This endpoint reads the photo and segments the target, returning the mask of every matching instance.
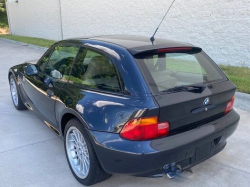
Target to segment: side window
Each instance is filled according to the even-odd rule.
[[[59,79],[62,81],[67,81],[70,73],[71,68],[78,51],[79,47],[67,45],[68,46],[64,46],[60,45],[55,47],[45,68],[44,72],[51,77],[55,79]]]
[[[89,88],[99,89],[100,90],[114,92],[119,92],[120,88],[117,74],[116,69],[114,65],[110,60],[110,59],[102,54],[95,51],[83,48],[81,48],[76,60],[76,62],[72,69],[72,71],[69,82],[75,84],[83,86]]]
[[[49,52],[44,56],[42,58],[39,62],[39,64],[37,65],[39,69],[39,70],[43,72],[45,69],[45,67],[51,53],[51,49],[50,52]]]

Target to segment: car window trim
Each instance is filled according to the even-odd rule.
[[[72,85],[81,89],[85,91],[89,91],[101,94],[105,94],[118,96],[122,96],[126,97],[130,95],[127,94],[122,93],[124,92],[112,92],[98,89],[90,88],[82,86],[77,84],[73,84],[69,82],[66,82],[66,84]]]
[[[75,65],[76,59],[79,54],[81,47],[87,49],[88,49],[101,54],[107,57],[111,62],[114,65],[115,69],[118,79],[118,83],[120,88],[120,92],[116,92],[106,91],[105,90],[90,88],[82,86],[84,85],[73,84],[69,82],[69,80],[66,82],[69,84],[74,85],[81,88],[85,90],[89,90],[91,91],[103,93],[115,95],[130,95],[128,94],[129,93],[125,94],[125,90],[122,85],[121,81],[120,74],[117,67],[115,62],[111,55],[97,48],[91,47],[92,46],[87,46],[83,44],[79,49],[78,53],[75,59],[71,69],[71,71],[74,65]],[[70,72],[70,77],[72,72]]]

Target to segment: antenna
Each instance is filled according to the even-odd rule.
[[[166,13],[158,26],[153,35],[150,39],[152,43],[152,45],[155,40],[155,38],[154,37],[158,30],[161,24],[170,10],[173,5],[175,1],[176,0],[173,0],[173,1]]]

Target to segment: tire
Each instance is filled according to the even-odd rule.
[[[75,178],[82,184],[87,186],[92,185],[105,180],[111,177],[111,175],[107,173],[102,169],[90,140],[90,138],[83,126],[76,118],[72,118],[67,124],[65,128],[64,135],[64,144],[66,157],[70,168]],[[86,159],[89,161],[89,165],[87,163]],[[76,139],[81,140],[79,145],[79,141]]]
[[[17,110],[27,110],[27,107],[24,105],[22,100],[20,96],[19,89],[17,85],[16,81],[13,75],[11,75],[9,79],[10,88],[11,96],[12,100],[14,105]]]

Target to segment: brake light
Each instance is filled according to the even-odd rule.
[[[141,118],[133,119],[127,122],[124,126],[121,132],[120,131],[120,136],[125,139],[132,140],[147,140],[161,137],[166,136],[170,133],[169,132],[170,127],[168,122],[160,123],[158,121],[158,117],[150,117],[146,118]]]
[[[225,111],[225,114],[229,113],[233,108],[235,98],[235,94],[227,104]]]
[[[190,47],[177,47],[175,48],[168,48],[160,49],[156,52],[160,53],[175,52],[190,51],[193,49]]]

